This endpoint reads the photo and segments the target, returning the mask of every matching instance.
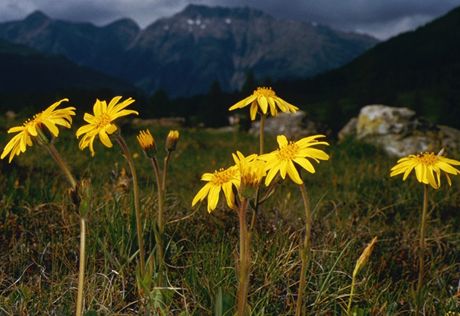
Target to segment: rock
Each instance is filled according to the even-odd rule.
[[[390,107],[382,105],[370,105],[362,108],[356,123],[356,132],[358,138],[363,138],[367,136],[376,135],[399,134],[403,132],[410,124],[415,116],[415,112],[407,108],[402,108]]]
[[[278,135],[282,134],[291,139],[298,139],[298,138],[318,133],[329,134],[329,132],[324,130],[325,128],[307,118],[307,114],[301,110],[294,113],[280,113],[275,117],[268,117],[265,122],[265,133],[271,135]],[[252,123],[249,133],[259,135],[260,124],[260,120]]]
[[[406,108],[391,107],[382,105],[370,105],[362,108],[358,117],[349,121],[339,133],[339,141],[347,137],[353,137],[360,140],[380,147],[387,153],[392,156],[400,157],[420,152],[429,151],[437,152],[443,148],[449,151],[460,152],[460,130],[455,129],[447,126],[433,124],[416,115],[413,110]]]
[[[356,117],[354,117],[339,131],[338,136],[339,141],[341,141],[345,139],[347,137],[356,137],[356,128],[358,120]]]
[[[16,119],[17,115],[14,111],[10,110],[9,110],[5,112],[5,118],[8,120],[12,120]]]
[[[181,117],[164,117],[166,118],[150,119],[144,119],[136,118],[131,121],[131,126],[135,128],[144,128],[158,126],[163,127],[174,128],[178,128],[183,126],[185,122],[185,118]]]

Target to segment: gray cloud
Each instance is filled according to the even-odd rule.
[[[258,8],[270,14],[280,18],[287,18],[306,21],[313,21],[347,31],[356,31],[370,34],[379,38],[384,39],[404,31],[412,29],[445,13],[456,6],[460,5],[460,0],[289,0],[289,2],[278,0],[64,0],[3,0],[0,4],[0,21],[20,19],[35,10],[41,10],[52,17],[62,19],[77,21],[88,21],[99,25],[108,23],[118,18],[131,17],[144,27],[160,17],[172,15],[181,10],[189,3],[226,6],[248,6]]]

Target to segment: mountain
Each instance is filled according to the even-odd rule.
[[[77,65],[62,56],[45,55],[23,45],[13,44],[6,41],[0,40],[0,85],[0,108],[17,110],[29,106],[33,107],[43,102],[48,102],[51,98],[68,97],[72,99],[84,99],[93,102],[95,97],[111,96],[115,94],[138,95],[139,91],[132,85],[89,68]]]
[[[121,61],[121,56],[127,48],[133,41],[140,32],[140,28],[134,21],[127,19],[122,19],[103,27],[98,27],[88,23],[75,23],[51,19],[43,13],[39,11],[35,11],[23,20],[19,21],[0,23],[0,37],[8,41],[25,45],[47,54],[62,55],[79,64],[94,68],[106,73],[112,74],[111,67],[118,68],[117,63]]]
[[[414,31],[402,34],[377,45],[347,65],[310,79],[280,82],[276,85],[278,92],[292,97],[292,101],[301,105],[312,115],[326,122],[336,130],[342,127],[351,117],[356,115],[361,107],[368,104],[386,104],[396,106],[406,106],[412,108],[422,115],[434,121],[460,128],[460,7]]]
[[[142,30],[131,20],[125,19],[100,27],[87,23],[74,23],[52,19],[40,12],[35,12],[20,21],[0,23],[0,38],[32,47],[46,53],[61,54],[75,62],[127,80],[150,93],[158,89],[163,89],[173,96],[187,96],[207,92],[212,84],[217,81],[224,90],[228,91],[241,88],[249,72],[260,80],[266,79],[275,80],[307,77],[345,64],[375,44],[376,40],[368,36],[341,32],[316,24],[277,19],[258,10],[247,8],[229,8],[189,5],[181,12],[171,17],[160,19]]]

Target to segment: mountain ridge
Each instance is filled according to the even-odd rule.
[[[46,53],[61,54],[78,64],[90,67],[117,77],[123,78],[150,93],[162,88],[173,96],[188,96],[207,92],[213,82],[217,81],[225,91],[240,90],[249,72],[259,79],[269,78],[273,80],[307,77],[344,64],[357,56],[377,42],[368,36],[337,31],[324,26],[305,22],[278,19],[262,11],[247,7],[240,8],[211,7],[191,4],[175,15],[158,19],[142,29],[131,19],[119,19],[101,27],[90,23],[70,22],[52,19],[42,12],[34,12],[23,20],[0,23],[0,37],[9,41],[26,45]]]
[[[278,82],[279,89],[284,93],[291,95],[311,113],[324,119],[333,113],[342,118],[334,122],[328,122],[336,129],[342,127],[346,119],[356,115],[362,106],[370,104],[384,104],[409,107],[434,121],[460,128],[460,65],[460,6],[444,15],[412,31],[404,33],[378,44],[348,64],[339,68],[319,75],[313,78],[295,81]]]

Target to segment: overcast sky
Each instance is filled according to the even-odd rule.
[[[105,24],[122,17],[129,17],[137,21],[140,26],[144,27],[160,17],[173,15],[181,10],[190,3],[225,6],[248,6],[258,8],[278,18],[288,18],[306,21],[312,21],[328,25],[340,30],[361,32],[370,34],[380,39],[385,39],[401,32],[413,29],[445,13],[455,7],[460,5],[460,0],[0,0],[0,21],[21,19],[34,10],[41,10],[51,17],[61,19],[92,22],[99,25]]]

